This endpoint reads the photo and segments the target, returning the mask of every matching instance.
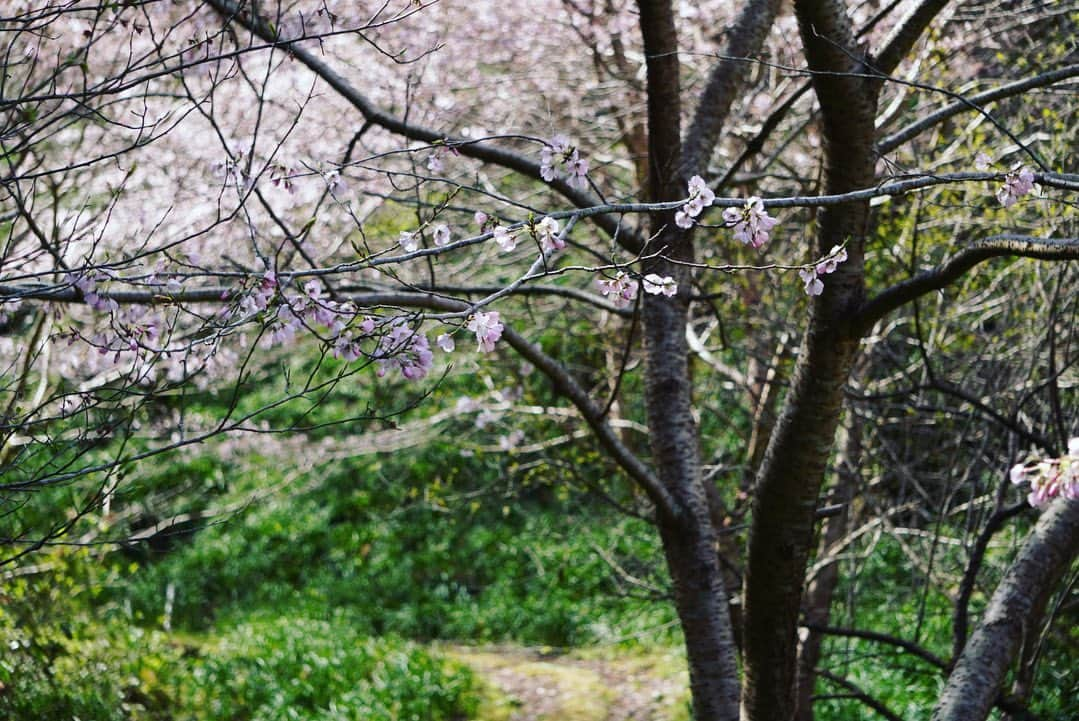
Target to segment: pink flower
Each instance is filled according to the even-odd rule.
[[[434,229],[434,242],[436,246],[441,247],[448,245],[451,241],[451,233],[449,227],[445,224],[437,224]]]
[[[511,234],[504,226],[496,226],[492,231],[493,240],[498,244],[502,251],[507,252],[514,250],[517,242],[515,234]]]
[[[410,253],[416,251],[419,247],[418,234],[406,231],[402,231],[399,236],[398,242],[403,251]]]
[[[568,172],[567,183],[572,187],[583,189],[587,186],[587,175],[589,164],[587,159],[583,159],[579,157],[578,151],[574,149],[571,154],[568,164]]]
[[[550,252],[563,249],[566,245],[565,240],[559,236],[559,231],[560,227],[558,221],[548,216],[545,217],[535,225],[535,229],[536,235],[544,252]]]
[[[704,181],[699,175],[695,175],[688,182],[689,199],[675,215],[675,224],[683,228],[691,228],[694,224],[696,219],[705,207],[711,206],[715,199],[715,193],[707,187]]]
[[[1009,476],[1011,482],[1016,484],[1029,481],[1030,489],[1027,499],[1032,507],[1041,508],[1047,505],[1054,499],[1061,496],[1071,500],[1079,499],[1079,438],[1071,438],[1068,443],[1068,452],[1058,458],[1043,459],[1031,464],[1017,464],[1010,469]]]
[[[1024,196],[1032,191],[1034,186],[1034,175],[1030,170],[1022,167],[1006,175],[1004,185],[996,192],[996,198],[1006,208],[1015,204],[1019,198]]]
[[[557,168],[565,168],[567,182],[571,187],[584,188],[587,184],[588,160],[580,157],[579,150],[573,147],[569,138],[564,135],[555,135],[541,150],[541,163],[540,172],[541,178],[547,182],[553,182],[558,175]]]
[[[601,278],[596,281],[602,295],[609,298],[616,307],[623,308],[630,306],[637,296],[639,283],[624,272],[618,271],[613,279]]]
[[[416,380],[423,378],[432,367],[433,355],[426,336],[408,325],[403,318],[398,318],[392,324],[391,330],[381,338],[373,356],[379,363],[378,376],[383,377],[390,368],[398,368],[405,379]]]
[[[436,174],[441,174],[445,168],[441,156],[442,154],[441,149],[437,149],[428,157],[426,165],[429,171]]]
[[[483,352],[490,352],[494,350],[495,344],[500,338],[505,327],[500,321],[499,312],[491,312],[477,312],[471,316],[467,325],[467,329],[475,333],[478,344],[479,350]]]
[[[507,435],[500,437],[499,442],[500,451],[513,451],[524,439],[524,431],[517,429]]]
[[[820,279],[815,268],[804,269],[799,270],[799,274],[805,285],[804,289],[807,295],[812,296],[817,296],[823,293],[823,283]]]
[[[848,258],[845,248],[838,246],[833,246],[829,253],[827,258],[816,266],[816,271],[818,275],[830,274],[837,269],[838,264],[845,262]]]
[[[444,333],[437,337],[436,343],[443,352],[449,353],[455,350],[455,342],[451,335]]]
[[[657,295],[663,295],[669,297],[673,297],[677,292],[677,285],[674,279],[669,276],[660,276],[657,274],[649,274],[643,277],[643,288],[646,293]]]
[[[768,215],[760,198],[754,196],[748,198],[743,209],[729,208],[724,211],[723,216],[725,223],[734,228],[734,238],[739,241],[755,248],[761,248],[769,239],[769,233],[779,221]]]

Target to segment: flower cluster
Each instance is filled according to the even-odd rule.
[[[1056,459],[1048,459],[1018,464],[1012,467],[1009,474],[1012,484],[1029,482],[1031,489],[1027,500],[1034,508],[1043,508],[1059,495],[1072,500],[1079,499],[1079,436],[1068,440],[1068,453]]]
[[[536,236],[544,253],[548,253],[565,248],[566,244],[564,238],[559,235],[560,227],[558,221],[551,217],[547,216],[534,225]]]
[[[565,172],[567,184],[572,187],[584,189],[587,185],[588,160],[580,157],[578,150],[572,146],[569,138],[563,135],[556,135],[545,145],[541,152],[541,177],[548,182],[554,181],[557,176],[556,169],[561,169]]]
[[[280,188],[291,194],[295,192],[294,178],[297,174],[296,170],[281,164],[275,162],[270,168],[270,174],[271,184],[276,188]]]
[[[803,268],[798,272],[804,283],[806,294],[812,296],[821,295],[824,287],[821,276],[832,273],[836,270],[839,264],[846,261],[848,257],[845,248],[838,246],[833,246],[824,260],[809,268]]]
[[[240,312],[245,316],[251,316],[267,308],[271,300],[277,291],[278,283],[275,271],[267,271],[257,285],[247,294],[241,298],[239,305]]]
[[[114,299],[102,297],[97,291],[97,283],[108,278],[104,274],[97,271],[90,271],[77,275],[71,275],[68,279],[82,294],[83,298],[90,307],[100,312],[109,312],[117,310],[119,306]]]
[[[623,271],[618,271],[613,278],[601,278],[596,281],[602,295],[609,298],[614,305],[619,308],[625,308],[631,305],[636,298],[639,287],[639,283]]]
[[[433,355],[426,335],[409,326],[402,317],[392,323],[390,330],[381,337],[373,355],[379,364],[378,376],[382,377],[392,368],[399,369],[403,377],[410,380],[422,379],[432,367]]]
[[[490,312],[477,312],[471,316],[466,327],[471,331],[475,333],[478,344],[478,349],[483,352],[490,352],[494,350],[495,343],[500,339],[504,328],[497,311]]]
[[[723,213],[723,219],[727,225],[734,228],[734,238],[739,241],[755,248],[761,248],[769,239],[769,233],[777,223],[776,219],[768,215],[760,198],[755,196],[747,199],[744,208],[728,208]]]
[[[1016,203],[1018,199],[1030,193],[1034,188],[1034,174],[1028,169],[1021,167],[1006,175],[1004,185],[999,188],[996,194],[997,199],[1005,208],[1010,207]]]
[[[700,176],[694,175],[688,183],[689,199],[686,203],[675,215],[675,224],[682,228],[691,228],[704,208],[712,205],[715,199],[715,193],[706,186],[704,181]]]
[[[646,293],[654,295],[663,295],[669,297],[673,297],[677,292],[677,285],[674,279],[669,276],[662,276],[653,273],[644,276],[643,281],[643,288]]]

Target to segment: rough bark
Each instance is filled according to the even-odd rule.
[[[846,244],[849,260],[826,280],[824,294],[814,300],[790,390],[757,477],[748,547],[745,590],[743,717],[746,721],[788,721],[794,716],[796,704],[797,627],[805,570],[814,535],[817,500],[842,406],[843,389],[858,349],[859,334],[849,321],[864,299],[864,237],[869,216],[866,202],[851,202],[822,209],[814,253],[823,254],[833,245]],[[797,0],[795,7],[822,114],[825,157],[825,193],[840,193],[872,184],[875,92],[862,75],[864,71],[844,4],[835,0]]]
[[[1025,636],[1037,633],[1049,597],[1079,552],[1079,501],[1060,499],[1044,512],[993,596],[979,624],[956,663],[932,717],[933,721],[979,721],[986,718],[1005,681],[1006,674]]]
[[[688,236],[674,224],[671,211],[650,216],[653,239],[649,249],[659,254],[648,261],[644,270],[674,277],[680,286],[677,297],[644,295],[643,322],[646,358],[646,401],[654,462],[661,480],[680,508],[676,521],[660,521],[660,532],[673,585],[676,608],[685,634],[695,717],[700,721],[737,721],[739,689],[735,646],[728,608],[728,598],[722,583],[708,501],[701,474],[698,433],[692,410],[692,388],[686,332],[690,278],[688,268],[675,262],[694,258]],[[678,45],[670,1],[648,2],[638,2],[647,67],[649,162],[649,201],[671,201],[685,197],[685,182],[681,174],[680,103]]]
[[[849,408],[842,432],[844,438],[841,444],[842,451],[837,460],[836,484],[830,495],[829,505],[839,505],[843,508],[825,521],[818,547],[818,564],[822,558],[827,562],[809,583],[803,604],[803,613],[806,635],[799,650],[798,663],[798,684],[795,721],[813,721],[814,715],[812,701],[824,634],[817,628],[829,625],[832,600],[840,577],[838,561],[826,558],[846,535],[851,511],[849,505],[856,486],[856,471],[861,461],[861,432],[859,421]]]
[[[709,161],[732,105],[745,83],[753,66],[747,59],[758,56],[781,5],[781,0],[750,0],[744,6],[731,32],[723,57],[711,68],[708,82],[702,94],[686,137],[683,168],[686,176],[704,175]]]

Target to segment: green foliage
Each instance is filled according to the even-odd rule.
[[[305,721],[349,719],[372,721],[438,720],[467,717],[478,703],[472,674],[462,666],[439,659],[412,645],[390,639],[364,639],[345,619],[336,618],[331,622],[300,617],[242,624],[232,629],[202,653],[180,685],[180,696],[191,719],[238,721]]]

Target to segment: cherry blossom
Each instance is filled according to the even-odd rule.
[[[578,149],[572,146],[570,139],[566,136],[559,134],[550,139],[541,151],[541,164],[540,173],[542,178],[547,182],[553,182],[558,175],[557,169],[564,169],[567,182],[571,187],[582,188],[587,187],[587,174],[589,166],[588,160],[581,157]]]
[[[416,251],[419,247],[418,233],[403,231],[399,234],[398,242],[401,248],[406,252],[410,253]]]
[[[723,213],[723,218],[726,224],[734,228],[734,238],[739,241],[755,248],[759,248],[769,241],[769,233],[777,223],[776,219],[768,215],[760,198],[754,196],[748,198],[743,208],[728,208]]]
[[[708,188],[701,176],[695,174],[689,181],[688,185],[689,199],[675,215],[675,224],[683,228],[691,228],[704,208],[711,206],[715,199],[715,193]]]
[[[69,275],[69,281],[81,292],[86,303],[92,308],[100,312],[109,312],[116,311],[119,307],[115,300],[101,296],[97,291],[97,282],[108,278],[102,273],[95,270],[76,275]]]
[[[830,274],[835,271],[840,263],[845,262],[848,258],[846,249],[840,246],[833,246],[829,252],[828,257],[816,266],[816,271],[818,275]]]
[[[657,274],[649,274],[644,276],[643,281],[643,288],[646,293],[657,295],[663,295],[669,297],[673,297],[677,292],[677,285],[674,279],[669,276],[661,276]]]
[[[440,174],[444,171],[444,165],[441,157],[442,153],[442,148],[435,149],[428,158],[426,164],[427,168],[431,173]]]
[[[560,227],[558,221],[548,216],[539,221],[535,226],[536,235],[544,252],[550,252],[563,249],[566,245],[565,240],[559,236]]]
[[[1023,166],[1006,175],[1004,185],[999,188],[996,194],[997,200],[1006,208],[1010,207],[1016,203],[1018,199],[1030,193],[1034,187],[1034,174],[1028,169]]]
[[[395,368],[399,369],[403,377],[409,380],[417,380],[423,378],[432,367],[433,357],[426,335],[410,327],[403,318],[397,318],[391,322],[390,330],[380,338],[378,345],[373,355],[379,363],[378,376],[382,377],[391,369]]]
[[[804,289],[807,295],[814,296],[820,295],[823,291],[824,286],[817,273],[816,268],[800,269],[799,274],[805,284]]]
[[[523,431],[518,428],[507,435],[501,436],[499,440],[499,448],[503,451],[513,451],[524,439],[525,435]]]
[[[455,343],[453,337],[447,333],[443,333],[436,338],[436,343],[441,350],[447,353],[453,352],[455,348]]]
[[[451,241],[451,232],[447,224],[437,224],[434,229],[434,242],[436,246],[441,247],[448,245]]]
[[[510,232],[506,227],[498,225],[494,227],[492,231],[493,238],[503,252],[508,252],[515,249],[517,242],[516,235]]]
[[[500,320],[499,312],[494,311],[489,312],[477,312],[471,316],[467,325],[468,330],[473,331],[476,336],[479,350],[483,352],[490,352],[494,350],[495,344],[501,337],[504,327]]]
[[[639,283],[623,271],[618,271],[614,278],[601,278],[596,281],[602,295],[609,298],[616,307],[625,308],[631,305],[636,298],[639,287]]]
[[[833,246],[828,253],[824,260],[818,263],[814,267],[799,269],[799,274],[804,284],[804,289],[807,295],[816,296],[823,292],[824,286],[821,276],[835,272],[839,264],[848,260],[848,254],[843,246]]]
[[[1067,453],[1059,458],[1036,459],[1031,462],[1017,464],[1010,469],[1009,477],[1012,484],[1031,483],[1027,501],[1035,508],[1044,508],[1055,498],[1062,496],[1071,500],[1079,499],[1079,437],[1074,437],[1069,440]]]

